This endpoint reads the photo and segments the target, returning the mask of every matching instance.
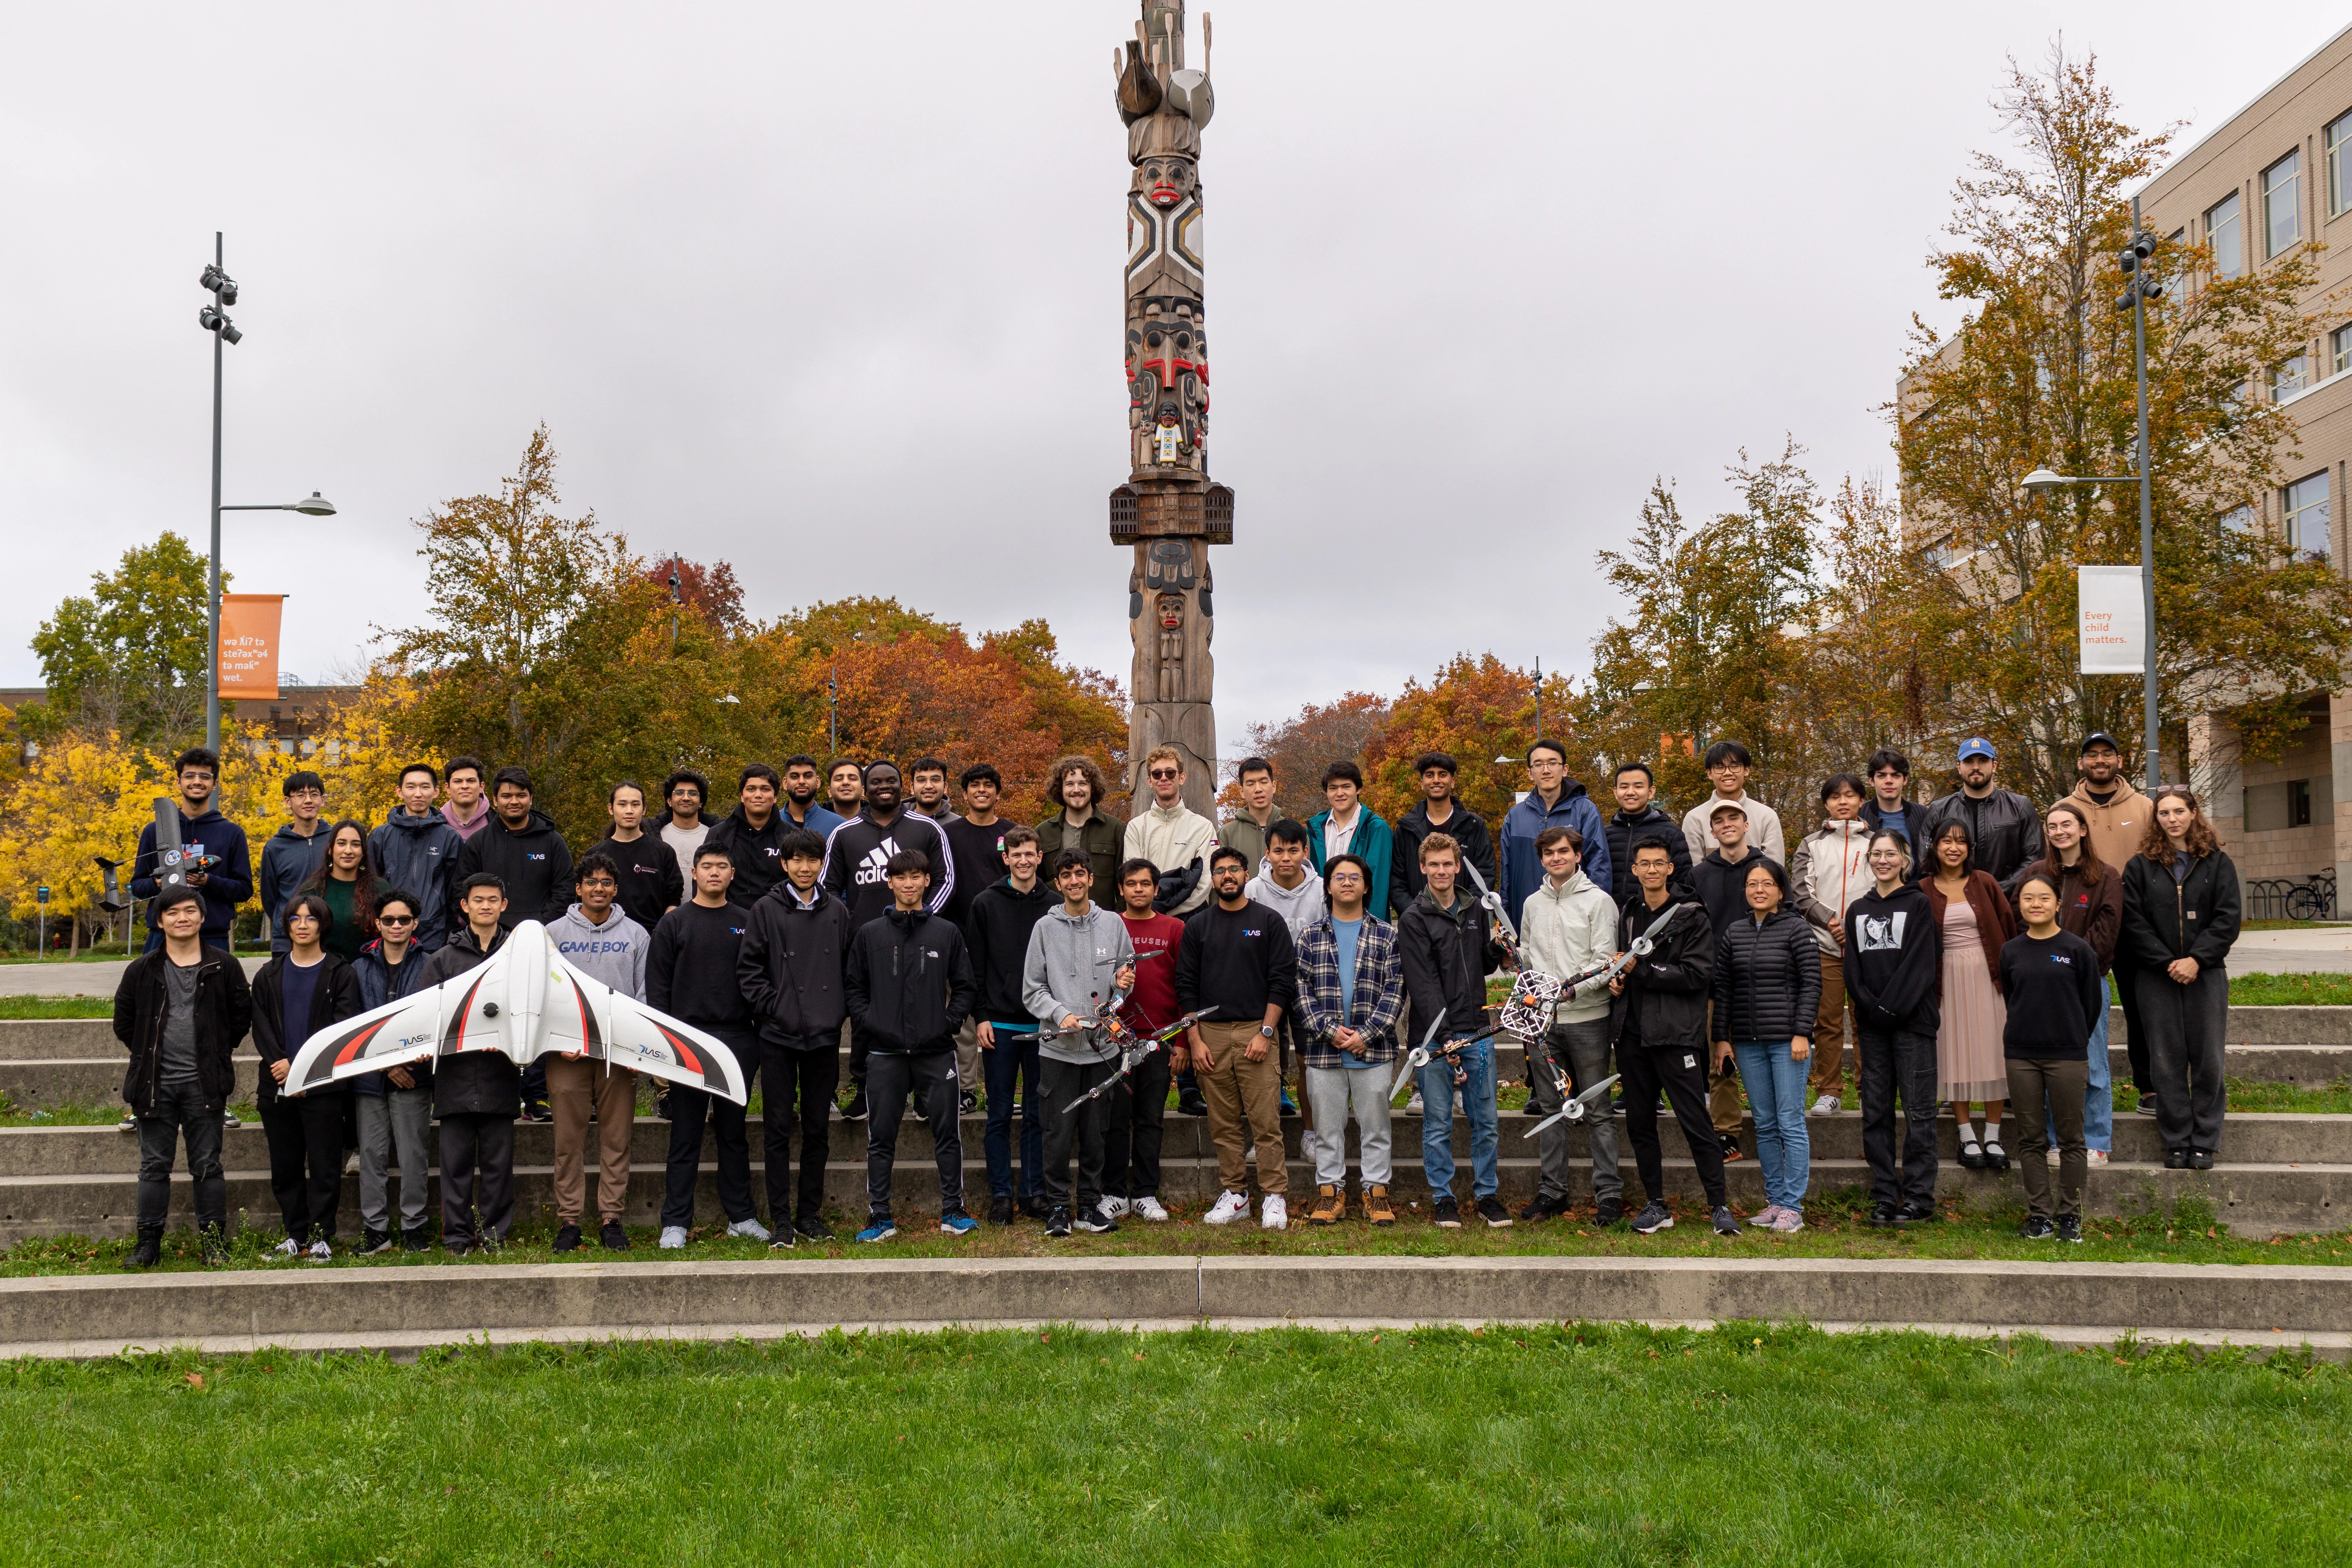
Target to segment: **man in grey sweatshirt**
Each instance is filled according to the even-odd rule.
[[[559,1227],[552,1250],[564,1253],[579,1247],[584,1199],[584,1148],[592,1104],[599,1137],[600,1245],[611,1250],[630,1247],[622,1221],[630,1177],[630,1140],[635,1115],[636,1075],[629,1069],[576,1056],[552,1053],[544,1058],[553,1122],[553,1186]],[[548,936],[564,961],[614,991],[642,1002],[649,935],[617,907],[620,868],[607,855],[592,850],[572,868],[578,901],[548,925]]]
[[[1031,931],[1023,968],[1023,1001],[1040,1022],[1041,1093],[1044,1103],[1044,1195],[1049,1209],[1048,1237],[1067,1237],[1075,1227],[1095,1233],[1117,1230],[1117,1222],[1100,1209],[1108,1097],[1096,1097],[1072,1108],[1072,1101],[1108,1080],[1118,1066],[1118,1051],[1100,1028],[1087,1026],[1134,984],[1134,950],[1122,919],[1091,903],[1092,862],[1083,849],[1059,850],[1053,863],[1053,882],[1063,901],[1036,921]],[[1074,1218],[1069,1168],[1074,1139],[1077,1145],[1076,1201]]]

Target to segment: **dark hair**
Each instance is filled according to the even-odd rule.
[[[1343,865],[1351,864],[1357,867],[1364,877],[1368,900],[1371,889],[1372,874],[1368,863],[1360,857],[1351,852],[1343,851],[1328,858],[1324,868],[1323,881],[1327,901],[1329,896],[1329,886],[1333,873]]]
[[[1125,859],[1118,867],[1116,879],[1117,883],[1122,884],[1139,871],[1150,873],[1156,879],[1159,874],[1157,866],[1146,858],[1135,857]]]
[[[788,771],[796,766],[805,765],[813,771],[819,770],[818,761],[812,754],[802,752],[787,757],[781,765],[782,770]]]
[[[1086,850],[1066,847],[1055,854],[1051,870],[1051,879],[1056,881],[1066,872],[1075,868],[1091,872],[1091,860]]]
[[[894,878],[900,875],[919,872],[929,876],[929,867],[928,859],[921,852],[911,850],[901,850],[889,857],[886,866],[886,877]]]
[[[1417,775],[1433,768],[1459,775],[1460,769],[1456,759],[1450,753],[1441,751],[1430,751],[1423,753],[1415,759],[1414,772]]]
[[[621,880],[619,867],[610,856],[599,850],[592,850],[581,858],[573,866],[573,883],[575,888],[591,876],[600,873],[613,880],[617,888]]]
[[[744,766],[740,774],[738,786],[739,795],[743,785],[755,779],[764,780],[774,789],[782,791],[782,776],[774,767],[764,763],[754,762]]]
[[[1276,777],[1272,763],[1263,756],[1252,755],[1242,760],[1237,765],[1234,777],[1237,783],[1253,773],[1263,772],[1271,779]]]
[[[479,759],[470,754],[461,754],[447,761],[442,775],[445,779],[453,777],[458,771],[472,771],[478,781],[484,776],[485,766]]]
[[[1329,763],[1323,771],[1319,786],[1326,788],[1332,783],[1344,780],[1352,784],[1360,791],[1363,782],[1361,768],[1352,761],[1339,760]]]
[[[1247,857],[1238,848],[1230,845],[1220,844],[1211,854],[1209,863],[1212,873],[1218,865],[1228,859],[1240,863],[1248,869]]]
[[[2034,883],[2039,883],[2046,887],[2055,900],[2061,893],[2057,879],[2043,867],[2037,866],[2025,873],[2019,881],[2011,897],[2020,906],[2019,912],[2021,916],[2021,895],[2026,886]]]
[[[693,858],[694,865],[698,867],[702,860],[709,858],[719,858],[726,859],[732,865],[732,855],[730,849],[725,842],[715,842],[706,837],[697,849]]]
[[[788,830],[780,837],[778,849],[780,861],[788,861],[794,858],[812,858],[823,861],[827,854],[827,839],[807,827],[795,827]]]
[[[1654,786],[1655,775],[1654,769],[1644,761],[1633,760],[1619,763],[1612,775],[1612,780],[1622,777],[1626,773],[1638,771]]]
[[[1550,750],[1559,757],[1564,766],[1568,758],[1564,745],[1549,738],[1538,737],[1527,749],[1525,760],[1531,763],[1535,752],[1539,750]]]
[[[1003,779],[998,770],[991,763],[983,762],[972,764],[962,771],[958,781],[959,787],[968,789],[973,783],[985,781],[992,784],[1001,791],[1003,787]]]
[[[1719,741],[1709,747],[1704,755],[1703,766],[1710,770],[1728,762],[1744,767],[1752,766],[1752,758],[1747,747],[1736,741]]]
[[[862,778],[863,765],[856,759],[845,755],[833,757],[824,766],[824,773],[825,777],[829,782],[833,775],[845,766],[856,771]]]
[[[437,785],[440,781],[440,775],[434,766],[428,763],[418,761],[404,765],[397,776],[397,782],[404,783],[410,774],[423,771]]]
[[[1872,752],[1864,762],[1863,771],[1865,776],[1873,775],[1890,767],[1907,779],[1912,771],[1906,756],[1899,751],[1891,748],[1882,747]]]
[[[393,887],[382,889],[376,896],[375,911],[379,922],[387,906],[399,902],[409,910],[411,916],[421,921],[424,907],[418,896],[400,888]]]
[[[1973,837],[1965,820],[1961,816],[1956,816],[1939,826],[1927,845],[1927,869],[1922,872],[1923,878],[1934,875],[1940,868],[1940,858],[1936,851],[1940,843],[1957,833],[1968,851],[1960,867],[1963,877],[1975,869],[1973,863]]]
[[[319,922],[321,941],[333,930],[335,923],[334,912],[325,898],[318,893],[303,891],[290,898],[280,912],[280,934],[290,932],[290,921],[294,914],[308,910]]]
[[[1664,853],[1672,859],[1672,847],[1664,837],[1655,833],[1647,833],[1633,840],[1628,848],[1628,863],[1638,858],[1643,851],[1654,848]]]
[[[1043,844],[1035,829],[1024,825],[1015,825],[1007,828],[1001,837],[1000,848],[1007,851],[1023,844]]]
[[[1307,828],[1294,818],[1283,817],[1272,824],[1267,832],[1268,842],[1296,843],[1305,845],[1310,841]]]
[[[290,773],[281,784],[281,796],[289,796],[300,789],[316,789],[324,795],[325,787],[323,781],[317,773],[306,769]]]
[[[175,758],[173,767],[174,775],[191,767],[201,767],[212,773],[217,781],[219,773],[219,759],[215,752],[206,747],[192,747],[179,753]]]
[[[460,901],[472,891],[483,888],[489,888],[499,891],[503,898],[507,892],[503,879],[494,873],[484,871],[471,874],[465,879],[455,890]]]
[[[874,758],[864,763],[860,772],[861,783],[878,770],[887,768],[905,781],[907,776],[895,761],[887,758]]]
[[[374,934],[374,910],[382,886],[370,865],[365,851],[368,839],[368,826],[354,818],[346,817],[334,822],[327,832],[327,843],[315,869],[300,887],[301,893],[323,895],[326,883],[331,872],[332,849],[336,837],[347,828],[356,833],[363,851],[352,884],[352,908],[355,923],[369,935]]]
[[[1790,884],[1786,869],[1770,857],[1759,854],[1741,862],[1743,868],[1741,885],[1743,889],[1757,869],[1763,869],[1770,875],[1784,904],[1790,893]]]
[[[1540,830],[1535,841],[1535,849],[1539,858],[1548,847],[1556,843],[1567,842],[1580,857],[1584,845],[1583,836],[1577,829],[1562,825],[1554,825]]]
[[[949,771],[944,761],[933,755],[925,755],[918,759],[908,771],[908,776],[928,772],[939,773],[944,780]]]
[[[525,768],[510,765],[498,769],[491,782],[492,794],[498,789],[510,784],[520,788],[527,794],[534,794],[530,777]]]
[[[1090,756],[1073,754],[1059,759],[1053,764],[1045,790],[1045,800],[1058,807],[1066,805],[1063,796],[1063,781],[1070,771],[1080,771],[1090,787],[1090,808],[1099,811],[1105,806],[1108,792],[1108,782],[1101,769]]]
[[[2202,858],[2221,849],[2219,837],[2207,820],[2198,796],[2184,784],[2164,784],[2156,791],[2149,808],[2147,826],[2138,852],[2161,865],[2169,865],[2171,853],[2168,837],[2157,817],[2155,807],[2168,797],[2179,797],[2187,803],[2192,813],[2191,824],[2185,837],[2187,849],[2193,858]]]
[[[616,798],[618,791],[623,788],[632,789],[639,795],[642,803],[645,799],[646,793],[642,785],[633,779],[625,778],[614,782],[608,792],[608,807],[613,800]]]
[[[690,784],[697,789],[699,799],[706,804],[709,798],[709,782],[702,773],[690,769],[676,769],[666,777],[663,785],[663,797],[665,805],[680,784]]]
[[[1849,790],[1865,802],[1871,797],[1872,790],[1862,779],[1850,773],[1839,773],[1831,775],[1821,784],[1820,797],[1824,805],[1840,790]]]
[[[2095,887],[2104,879],[2107,868],[2098,856],[2091,838],[2091,824],[2086,812],[2073,801],[2061,799],[2043,814],[2045,822],[2049,814],[2063,810],[2082,824],[2083,834],[2079,843],[2081,857],[2076,868],[2086,884]],[[2063,877],[2065,868],[2059,860],[2056,851],[2047,846],[2045,838],[2045,855],[2034,868],[2053,877]]]

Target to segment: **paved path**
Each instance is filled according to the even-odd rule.
[[[111,997],[128,963],[125,960],[91,962],[23,963],[0,964],[0,995],[80,995]],[[266,961],[266,955],[244,955],[241,960],[249,978]]]

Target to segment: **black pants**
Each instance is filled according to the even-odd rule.
[[[898,1133],[910,1092],[933,1137],[942,1213],[962,1210],[962,1158],[960,1130],[960,1090],[952,1042],[944,1048],[919,1053],[872,1052],[867,1058],[868,1128],[867,1174],[869,1216],[878,1221],[891,1215],[892,1174]]]
[[[1616,1061],[1623,1080],[1627,1139],[1633,1146],[1643,1187],[1653,1201],[1664,1201],[1662,1153],[1657,1130],[1657,1098],[1662,1089],[1685,1136],[1710,1207],[1720,1207],[1727,1202],[1722,1151],[1709,1114],[1706,1061],[1709,1048],[1702,1044],[1664,1047],[1632,1047],[1621,1040]]]
[[[2141,1029],[2135,1032],[2135,1041],[2145,1035],[2149,1054],[2149,1074],[2157,1099],[2159,1136],[2166,1150],[2218,1150],[2225,1111],[2224,1068],[2228,981],[2225,970],[2218,966],[2201,970],[2196,980],[2183,986],[2162,969],[2141,969],[2137,973]]]
[[[852,1082],[861,1090],[866,1089],[868,1075],[868,1044],[862,1032],[853,1025],[845,1025],[845,1030],[849,1045],[849,1075]]]
[[[158,1085],[148,1110],[138,1117],[141,1160],[137,1187],[136,1226],[142,1236],[161,1236],[168,1220],[171,1173],[176,1148],[184,1136],[198,1229],[226,1230],[226,1186],[221,1153],[225,1122],[221,1110],[206,1110],[202,1089],[195,1081]]]
[[[797,1037],[796,1044],[783,1045],[764,1037],[761,1041],[765,1181],[771,1226],[777,1227],[818,1218],[824,1204],[825,1170],[829,1155],[829,1124],[841,1072],[837,1036],[830,1031]],[[796,1205],[791,1182],[792,1131],[796,1115],[800,1124],[800,1173]]]
[[[2142,1024],[2137,981],[2137,969],[2119,952],[2111,971],[2119,1005],[2124,1015],[2126,1053],[2131,1079],[2136,1092],[2144,1097],[2152,1092],[2153,1079],[2150,1075],[2148,1044]]]
[[[1938,1170],[1937,1131],[1937,1042],[1935,1035],[1857,1027],[1856,1038],[1864,1155],[1869,1166],[1873,1204],[1933,1207]],[[1896,1102],[1899,1097],[1905,1125],[1899,1176],[1896,1162]]]
[[[344,1161],[344,1120],[351,1094],[346,1090],[321,1090],[296,1099],[273,1094],[260,1110],[270,1161],[270,1184],[287,1237],[306,1244],[315,1237],[334,1237]]]
[[[1144,1058],[1122,1083],[1104,1097],[1109,1104],[1104,1144],[1104,1184],[1108,1194],[1129,1199],[1158,1195],[1160,1182],[1164,1121],[1171,1077],[1165,1047]]]
[[[513,1215],[514,1119],[502,1115],[458,1112],[441,1116],[438,1148],[443,1212],[442,1239],[445,1246],[506,1240],[511,1229]]]
[[[1087,1063],[1065,1062],[1047,1057],[1041,1063],[1040,1093],[1044,1100],[1044,1141],[1043,1193],[1048,1205],[1083,1215],[1096,1208],[1102,1194],[1105,1155],[1105,1131],[1110,1094],[1099,1095],[1070,1110],[1071,1101],[1106,1081],[1116,1068],[1116,1059]],[[1075,1144],[1077,1168],[1075,1205],[1069,1170]]]
[[[662,1226],[690,1226],[706,1122],[713,1128],[716,1144],[717,1182],[721,1212],[730,1224],[757,1217],[751,1184],[746,1110],[726,1098],[676,1084],[666,1086],[671,1131],[667,1160],[665,1199],[659,1218]],[[735,1055],[748,1094],[763,1059],[755,1033],[711,1030]]]

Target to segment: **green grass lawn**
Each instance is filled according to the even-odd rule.
[[[2294,1005],[2352,1005],[2352,973],[2232,973],[2230,978],[2230,1003],[2236,1006]]]
[[[1704,1332],[1588,1325],[1469,1331],[1133,1334],[1062,1330],[841,1335],[775,1343],[465,1347],[420,1358],[162,1355],[0,1365],[0,1495],[13,1558],[154,1563],[2319,1563],[2342,1560],[2352,1494],[2341,1438],[2352,1416],[2352,1375],[2324,1363],[2119,1345],[2109,1351],[1732,1323]]]
[[[112,1002],[110,997],[0,995],[0,1019],[60,1019],[112,1018]]]

